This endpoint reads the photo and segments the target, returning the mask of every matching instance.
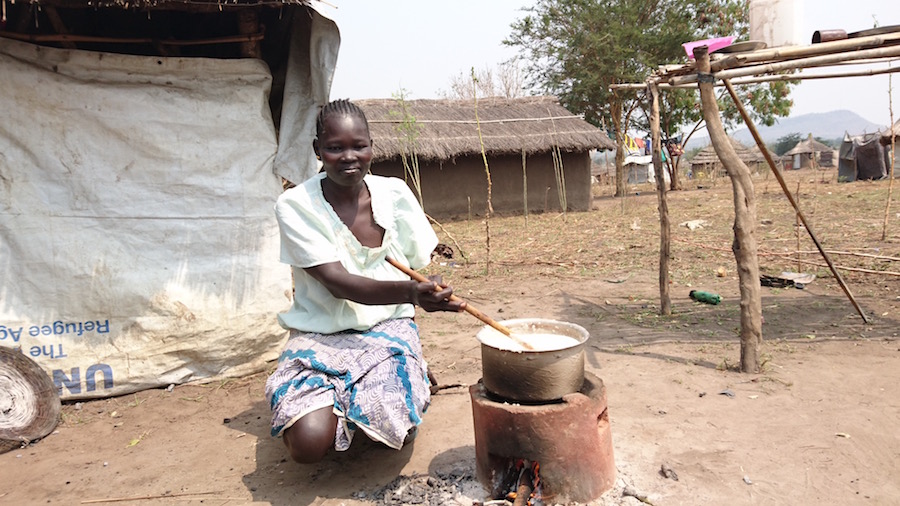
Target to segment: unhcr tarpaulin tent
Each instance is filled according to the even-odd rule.
[[[655,170],[652,163],[652,155],[629,155],[624,159],[624,164],[627,184],[656,183]],[[669,172],[664,167],[663,171],[664,181],[668,184],[670,180]],[[663,151],[663,164],[665,161],[666,154]]]
[[[850,182],[858,180],[873,180],[887,177],[887,166],[886,158],[888,154],[880,142],[880,134],[867,134],[856,136],[845,135],[839,153],[838,182]]]
[[[892,169],[891,164],[894,163],[893,172],[893,177],[898,177],[898,171],[900,171],[900,166],[897,166],[896,160],[900,151],[900,119],[893,124],[891,128],[885,131],[881,136],[880,142],[884,146],[887,154],[886,163],[888,164],[886,168],[889,175],[891,174]],[[890,154],[893,148],[893,156]]]
[[[0,38],[0,109],[5,117],[0,129],[0,346],[15,347],[38,363],[52,376],[64,398],[104,397],[175,383],[242,375],[263,369],[267,361],[275,358],[286,335],[276,322],[275,314],[289,306],[291,294],[290,270],[279,262],[279,238],[272,207],[283,186],[274,171],[276,156],[282,155],[270,106],[272,75],[264,60],[147,56],[52,48]],[[307,144],[306,151],[294,151],[278,171],[297,182],[316,169],[309,146],[317,104],[326,101],[338,43],[337,29],[332,22],[304,8],[304,29],[293,34],[285,81],[281,142]]]

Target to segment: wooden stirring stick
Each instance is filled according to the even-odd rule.
[[[534,350],[533,346],[515,335],[512,335],[509,329],[481,312],[466,301],[465,311],[471,314],[480,320],[508,337],[509,337],[528,350]],[[433,283],[433,282],[421,274],[389,257],[386,257],[387,262],[413,279],[420,282]],[[450,295],[449,300],[454,301],[462,301],[462,299],[454,295]],[[443,289],[436,285],[435,291],[440,291]]]

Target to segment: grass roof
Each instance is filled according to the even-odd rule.
[[[375,99],[355,101],[366,113],[375,147],[375,161],[391,159],[411,151],[412,145],[419,160],[449,160],[462,156],[481,154],[483,141],[485,153],[490,155],[533,154],[549,152],[557,146],[563,152],[614,149],[615,145],[606,132],[565,109],[555,97],[537,96],[511,99],[501,98],[488,98],[477,100],[477,120],[474,100],[415,100]]]

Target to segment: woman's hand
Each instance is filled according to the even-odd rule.
[[[415,288],[415,298],[414,303],[423,309],[428,312],[441,311],[445,311],[458,312],[464,310],[466,303],[460,299],[450,300],[453,291],[451,287],[442,284],[442,277],[439,275],[429,276],[430,282],[418,282]]]

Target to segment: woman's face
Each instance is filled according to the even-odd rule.
[[[324,119],[322,136],[314,141],[314,149],[321,160],[327,176],[331,181],[341,186],[356,186],[362,183],[364,175],[368,172],[373,154],[370,136],[365,124],[360,118],[352,115],[333,115]]]

